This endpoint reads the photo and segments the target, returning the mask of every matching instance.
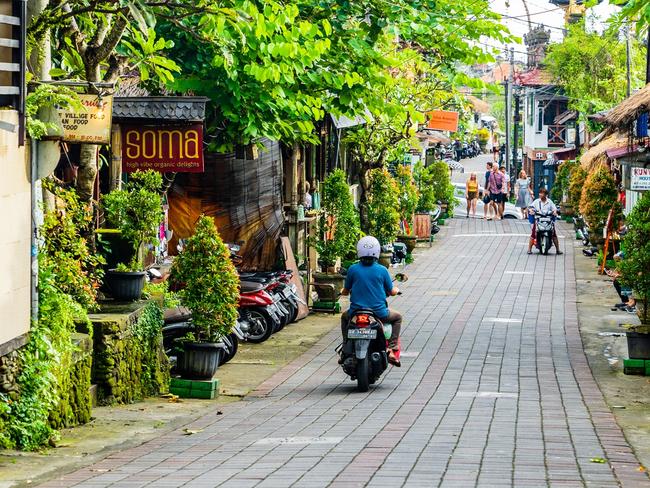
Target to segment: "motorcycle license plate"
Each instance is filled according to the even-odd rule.
[[[375,339],[377,336],[377,330],[373,329],[348,329],[348,339]]]
[[[292,292],[290,288],[287,288],[283,290],[283,296],[286,298],[290,298],[292,296]]]

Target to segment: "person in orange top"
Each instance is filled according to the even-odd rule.
[[[465,195],[467,202],[467,218],[469,218],[470,213],[470,209],[474,218],[476,215],[476,208],[479,191],[479,187],[476,173],[472,172],[470,176],[466,182],[466,191]]]

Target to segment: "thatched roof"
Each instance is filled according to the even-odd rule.
[[[648,84],[615,107],[610,110],[604,118],[605,124],[613,128],[622,129],[626,128],[635,121],[643,113],[650,112],[650,84]]]
[[[474,96],[470,95],[466,95],[466,99],[470,102],[476,112],[481,113],[485,113],[483,114],[489,113],[490,105],[486,102]]]
[[[608,159],[606,152],[609,150],[624,147],[628,145],[628,135],[618,132],[605,138],[601,142],[587,150],[580,158],[581,166],[588,171],[591,171],[601,163],[606,163]]]

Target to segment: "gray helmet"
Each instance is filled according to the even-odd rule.
[[[380,243],[375,237],[371,236],[365,236],[358,241],[357,248],[357,254],[359,258],[370,257],[376,258],[378,259],[380,255],[381,249]]]

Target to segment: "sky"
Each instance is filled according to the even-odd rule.
[[[564,11],[546,0],[525,0],[531,15],[531,19],[534,25],[543,24],[551,29],[551,42],[560,42],[563,34],[561,29],[564,25]],[[491,0],[490,3],[494,11],[501,14],[516,18],[503,18],[502,22],[509,28],[512,33],[523,39],[523,35],[529,30],[525,8],[523,4],[524,0]],[[609,4],[608,0],[603,0],[601,4],[591,9],[591,13],[597,18],[595,28],[598,29],[600,23],[619,9]],[[515,59],[525,61],[525,48],[523,44],[510,46],[522,52],[515,53]],[[490,45],[498,46],[494,42],[490,40]]]

